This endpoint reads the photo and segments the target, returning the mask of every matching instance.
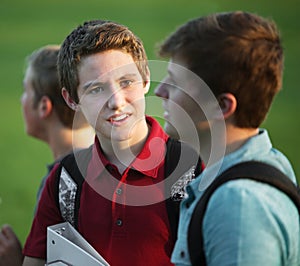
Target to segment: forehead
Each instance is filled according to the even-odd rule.
[[[28,66],[25,71],[24,77],[23,80],[23,84],[24,88],[31,88],[32,86],[32,81],[34,76],[34,72],[31,66]]]
[[[199,77],[190,70],[189,69],[187,64],[182,58],[177,56],[178,57],[173,57],[169,60],[168,67],[168,73],[169,75],[176,84],[181,87],[186,89],[191,86],[195,86],[199,80]]]
[[[189,94],[193,99],[198,101],[200,98],[205,99],[209,99],[212,97],[212,93],[207,85],[198,75],[193,72],[188,68],[188,64],[184,57],[178,56],[173,56],[170,60],[168,66],[168,73],[175,85],[185,92]]]
[[[168,64],[168,73],[172,75],[173,74],[181,74],[185,67],[185,66],[182,61],[178,60],[177,58],[171,57]]]
[[[135,73],[139,71],[138,70],[136,65],[131,55],[127,53],[120,50],[110,50],[106,51],[89,55],[83,58],[79,66],[79,73],[84,72],[86,76],[90,74],[99,76],[104,78],[112,75],[116,75],[119,73],[131,72]]]
[[[196,79],[198,78],[189,68],[187,61],[184,56],[182,56],[179,54],[175,54],[170,58],[168,66],[168,70],[169,74],[173,75],[181,79],[185,79],[185,82],[190,80],[192,79]]]

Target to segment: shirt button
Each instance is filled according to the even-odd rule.
[[[123,223],[121,219],[117,219],[116,224],[118,226],[122,226]]]
[[[122,189],[120,188],[119,187],[116,191],[117,196],[118,195],[121,195],[122,193]]]
[[[185,257],[185,252],[183,251],[180,252],[180,257],[183,258]]]

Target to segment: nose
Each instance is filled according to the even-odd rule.
[[[154,91],[155,95],[162,98],[166,98],[167,99],[169,95],[168,92],[167,85],[163,80],[155,89]]]
[[[118,109],[124,105],[126,101],[125,98],[124,94],[122,90],[123,89],[118,88],[112,92],[112,94],[108,100],[108,107],[111,109]]]

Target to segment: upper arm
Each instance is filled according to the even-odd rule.
[[[47,234],[47,227],[58,223],[63,222],[55,198],[56,194],[55,192],[56,168],[53,169],[47,179],[45,188],[43,190],[33,222],[31,228],[30,232],[26,240],[23,251],[23,254],[28,257],[40,258],[44,259],[46,256]]]
[[[22,266],[44,266],[46,262],[45,261],[45,260],[40,259],[31,257],[27,257],[25,256]]]

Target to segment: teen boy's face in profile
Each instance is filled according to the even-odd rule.
[[[144,117],[145,113],[145,99],[144,95],[148,92],[149,84],[145,84],[137,67],[130,54],[117,50],[109,50],[84,57],[78,69],[79,79],[78,94],[80,101],[79,105],[89,123],[94,126],[98,136],[104,138],[115,141],[134,140],[138,140],[145,136],[147,127],[141,126],[145,121]]]
[[[39,103],[35,105],[34,101],[35,99],[35,93],[33,88],[32,79],[32,78],[34,74],[32,68],[29,66],[26,70],[25,76],[24,77],[23,84],[24,90],[21,99],[22,108],[26,133],[31,136],[36,137],[40,137],[41,132],[41,128],[40,126],[41,120],[39,117]]]
[[[162,98],[163,102],[165,124],[164,125],[165,130],[170,136],[181,138],[180,135],[184,135],[188,131],[184,122],[187,118],[191,120],[193,124],[199,131],[200,128],[203,133],[210,130],[208,122],[209,117],[211,117],[212,110],[216,102],[213,101],[210,93],[207,93],[209,89],[207,86],[199,77],[189,70],[187,65],[181,57],[173,57],[169,62],[167,70],[168,74],[161,84],[156,87],[155,92],[156,95]]]

